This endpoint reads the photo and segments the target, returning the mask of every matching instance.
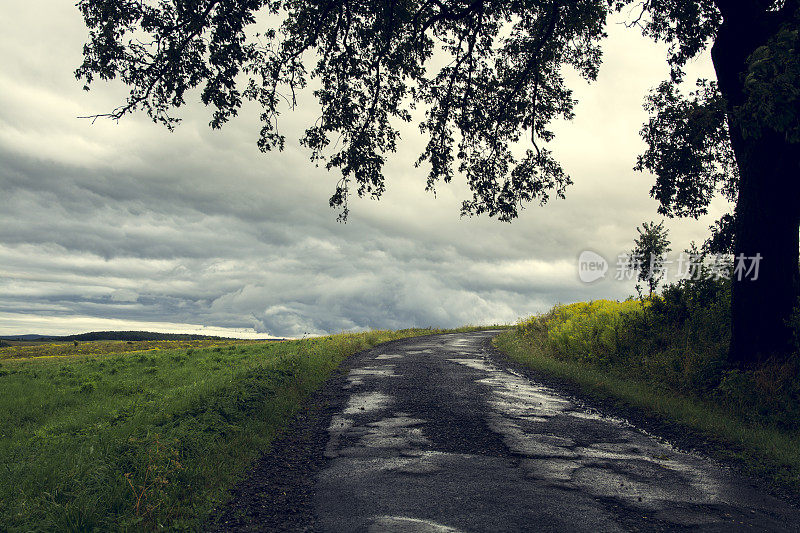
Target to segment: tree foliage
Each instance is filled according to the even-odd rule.
[[[638,280],[646,283],[651,296],[665,276],[665,266],[666,254],[671,251],[668,235],[668,231],[664,226],[664,221],[657,224],[653,222],[644,222],[637,230],[638,236],[634,242],[635,246],[630,255],[631,259],[631,265],[637,272]],[[636,290],[640,290],[638,284]]]
[[[645,107],[652,115],[650,121],[640,131],[649,148],[638,159],[635,169],[652,171],[658,178],[650,193],[660,204],[659,213],[669,216],[688,216],[696,218],[707,213],[707,207],[717,193],[721,193],[730,201],[736,201],[738,171],[729,139],[725,103],[715,83],[698,79],[697,90],[684,97],[676,90],[675,84],[664,82],[648,97]]]
[[[644,26],[644,33],[671,43],[669,62],[672,67],[672,77],[654,89],[646,99],[645,108],[652,116],[640,131],[648,149],[638,158],[635,169],[650,171],[656,175],[656,182],[650,194],[660,202],[659,212],[670,217],[697,217],[706,213],[710,202],[719,195],[732,204],[738,200],[740,172],[731,142],[731,127],[736,128],[745,139],[759,139],[766,131],[778,131],[790,145],[800,143],[800,50],[798,38],[799,16],[798,1],[764,1],[746,2],[703,1],[693,2],[645,2],[642,9],[654,15]],[[685,63],[714,41],[724,18],[734,21],[749,18],[754,35],[762,25],[773,29],[775,33],[745,59],[735,95],[725,95],[716,81],[697,80],[697,89],[685,95],[680,88]],[[711,234],[703,248],[710,252],[732,253],[736,230],[735,213],[726,213],[710,228]],[[688,9],[684,17],[676,16],[673,9]],[[662,11],[651,9],[658,3],[669,7]],[[741,35],[742,40],[752,39],[751,35]]]
[[[200,87],[202,102],[214,108],[211,126],[217,128],[236,115],[246,99],[260,104],[263,127],[258,144],[263,151],[283,148],[285,140],[277,125],[280,112],[297,104],[296,94],[314,78],[319,87],[313,92],[321,105],[321,114],[300,141],[311,150],[311,158],[342,174],[330,203],[345,215],[352,186],[359,196],[379,197],[385,190],[383,169],[386,153],[396,150],[398,123],[410,121],[415,103],[425,103],[427,112],[420,127],[430,139],[417,164],[429,164],[428,189],[451,180],[456,169],[465,175],[474,196],[463,204],[464,214],[486,213],[510,221],[526,201],[546,202],[551,193],[561,197],[571,180],[543,144],[554,137],[549,125],[555,117],[571,118],[575,100],[563,81],[562,68],[570,65],[589,81],[596,78],[608,7],[603,0],[585,1],[389,1],[317,0],[181,1],[83,0],[78,4],[91,34],[84,51],[85,61],[75,74],[88,86],[96,79],[120,79],[131,88],[126,103],[107,115],[116,119],[139,109],[171,129],[178,121],[171,111],[183,105],[188,91]],[[531,148],[520,154],[511,149],[524,135],[531,137]],[[257,32],[250,30],[263,17],[267,29]],[[427,69],[434,59],[444,67]]]
[[[748,59],[746,73],[742,81],[746,97],[744,103],[736,108],[733,118],[746,136],[758,138],[769,129],[780,133],[792,144],[800,143],[800,75],[800,12],[793,21],[782,25],[778,32],[765,45],[758,47]]]
[[[651,190],[651,196],[659,201],[658,213],[671,217],[698,217],[707,213],[709,204],[719,194],[731,203],[737,201],[739,173],[730,141],[727,118],[726,103],[714,81],[697,80],[697,89],[686,96],[682,95],[673,80],[662,82],[647,98],[645,108],[652,116],[640,132],[648,147],[638,158],[635,170],[647,170],[656,175],[656,181]],[[712,251],[731,251],[732,239],[724,232],[732,229],[730,214],[726,214],[712,228],[712,235],[705,247]]]
[[[779,129],[794,143],[800,138],[798,107],[797,0],[417,0],[82,0],[77,4],[91,33],[76,75],[88,87],[96,80],[119,79],[131,88],[126,102],[105,116],[118,119],[138,109],[171,129],[179,120],[174,114],[194,89],[212,110],[211,127],[218,128],[238,114],[246,100],[258,103],[263,125],[257,145],[264,151],[283,148],[286,140],[279,127],[279,115],[298,104],[297,93],[313,82],[322,113],[300,139],[315,161],[342,174],[330,202],[345,218],[350,195],[380,197],[385,189],[385,156],[397,148],[400,123],[411,121],[416,103],[424,105],[424,118],[419,125],[428,141],[416,164],[428,166],[427,189],[462,173],[473,195],[462,205],[463,214],[485,213],[510,222],[527,202],[546,203],[551,196],[562,197],[571,180],[546,144],[555,137],[550,126],[555,118],[572,118],[576,101],[564,81],[563,69],[572,68],[588,81],[597,78],[607,17],[614,11],[626,11],[630,23],[655,40],[669,43],[670,79],[657,87],[646,102],[652,117],[641,133],[649,145],[636,167],[654,172],[658,179],[652,191],[666,216],[699,216],[717,192],[732,200],[737,194],[737,174],[728,137],[731,119],[756,137],[766,127]],[[744,85],[748,96],[733,116],[725,96],[715,82],[701,80],[687,97],[679,89],[685,64],[714,42],[724,22],[738,18],[769,21],[781,29],[751,56]]]

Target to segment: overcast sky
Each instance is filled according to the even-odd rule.
[[[572,83],[579,101],[574,122],[558,124],[552,148],[574,180],[565,200],[527,208],[512,225],[486,218],[460,219],[459,203],[469,196],[463,181],[441,186],[436,197],[424,191],[426,170],[412,167],[425,142],[414,124],[402,130],[404,140],[386,167],[388,189],[382,201],[353,200],[348,224],[340,224],[326,202],[339,176],[314,167],[297,139],[316,114],[310,103],[282,120],[288,143],[285,152],[261,155],[255,144],[259,128],[256,107],[246,107],[241,117],[215,133],[207,126],[210,114],[195,94],[181,114],[185,122],[172,134],[139,115],[114,122],[80,120],[78,116],[108,111],[124,100],[124,87],[99,85],[86,94],[73,76],[87,32],[72,2],[4,0],[0,9],[0,282],[0,335],[31,333],[57,334],[110,329],[139,329],[220,334],[294,336],[353,330],[512,322],[556,304],[596,298],[624,298],[633,292],[632,283],[604,279],[588,285],[578,281],[577,258],[582,250],[594,250],[612,259],[631,248],[637,224],[658,219],[655,202],[647,196],[654,177],[631,170],[643,146],[637,132],[647,117],[640,104],[649,89],[667,77],[665,50],[619,24],[612,24],[604,49],[604,63],[597,84]],[[726,206],[716,204],[711,215],[698,221],[667,221],[675,250],[706,238],[707,228]],[[705,56],[689,66],[689,78],[714,74]]]

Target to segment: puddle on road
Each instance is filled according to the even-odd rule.
[[[572,403],[551,393],[545,387],[534,385],[527,379],[521,376],[496,368],[483,359],[473,358],[448,359],[448,360],[486,373],[490,376],[477,381],[490,387],[492,394],[489,404],[497,411],[513,418],[531,418],[537,421],[544,421],[549,417],[555,416],[573,408]]]
[[[402,451],[412,450],[416,447],[428,445],[430,441],[424,436],[422,428],[417,426],[424,424],[425,420],[402,416],[393,416],[359,426],[351,426],[345,430],[347,436],[359,437],[355,445],[341,448],[338,453],[342,456],[363,456],[384,455],[387,450],[394,450],[397,455]]]
[[[468,401],[486,403],[473,408],[513,455],[509,457],[505,450],[498,456],[487,454],[506,473],[543,495],[549,490],[572,491],[584,498],[627,509],[628,513],[644,515],[687,527],[730,525],[726,509],[775,509],[762,501],[746,497],[754,492],[738,491],[727,473],[700,457],[682,453],[620,420],[583,409],[577,401],[571,401],[515,372],[497,367],[474,351],[459,347],[447,353],[449,363],[461,365],[458,378],[467,376],[480,386],[463,389],[473,394]],[[325,457],[336,458],[325,475],[348,480],[387,479],[405,486],[411,483],[438,483],[442,477],[449,483],[463,471],[468,472],[485,457],[459,456],[459,471],[453,470],[453,454],[432,450],[434,445],[425,435],[427,421],[410,415],[418,413],[409,407],[406,412],[394,411],[395,398],[377,391],[369,392],[361,389],[350,397],[343,411],[332,418]],[[397,510],[375,507],[367,511],[379,515],[359,524],[368,531],[458,531],[448,526],[410,517],[390,515]],[[350,371],[348,388],[397,375],[393,364],[379,364]],[[433,350],[419,350],[380,354],[377,359],[398,359],[408,354],[422,354]],[[493,490],[491,482],[487,482],[487,490]]]
[[[415,450],[403,450],[398,456],[386,458],[382,458],[379,462],[370,466],[376,472],[391,472],[405,475],[414,476],[429,475],[443,470],[443,462],[450,454],[442,452]]]
[[[582,466],[573,473],[571,481],[591,494],[601,497],[609,497],[624,501],[632,506],[651,509],[663,507],[663,502],[690,504],[709,504],[714,502],[715,496],[698,489],[691,481],[677,476],[667,468],[639,458],[636,465],[633,461],[614,465],[602,464]]]
[[[382,365],[351,369],[348,375],[348,384],[344,386],[345,390],[362,385],[367,378],[377,378],[394,377],[398,375],[394,373],[395,367],[394,365]]]
[[[376,360],[381,360],[398,359],[403,357],[403,355],[399,354],[380,354],[376,356]]]
[[[614,497],[639,508],[653,508],[666,501],[688,504],[708,504],[718,502],[722,489],[717,477],[689,456],[681,455],[672,448],[633,428],[625,421],[578,409],[572,402],[516,373],[498,368],[484,358],[466,357],[447,360],[485,373],[487,377],[477,378],[476,382],[487,386],[489,391],[486,401],[490,409],[487,418],[488,427],[500,436],[510,451],[526,457],[521,463],[522,468],[533,478],[579,488],[600,497]],[[563,429],[563,422],[553,427],[550,422],[564,416],[576,418],[575,423],[597,424],[597,435],[615,435],[620,441],[576,444],[574,439],[548,433],[548,428],[560,433]],[[613,432],[604,426],[614,426]]]
[[[372,519],[371,523],[367,529],[368,533],[459,533],[460,530],[431,521],[399,516],[383,516]]]
[[[351,395],[342,413],[332,417],[328,430],[329,438],[324,457],[332,458],[342,456],[355,457],[384,456],[387,450],[394,450],[392,454],[399,455],[414,451],[415,447],[427,446],[431,443],[424,435],[421,427],[426,421],[422,419],[409,417],[406,413],[397,412],[390,416],[367,422],[356,422],[360,416],[374,416],[376,411],[384,410],[394,402],[391,396],[376,391]]]
[[[456,341],[450,341],[445,344],[445,349],[454,349],[459,350],[469,348],[477,348],[473,343],[468,341],[462,340],[458,340]]]
[[[360,393],[351,395],[343,412],[345,414],[351,415],[385,408],[391,402],[391,397],[385,394],[377,392]]]
[[[515,453],[530,457],[548,457],[571,458],[577,457],[576,453],[569,448],[574,445],[573,440],[551,435],[525,432],[509,418],[497,414],[489,417],[488,424],[491,430],[499,434],[508,449]]]
[[[375,391],[376,392],[359,393],[351,395],[344,409],[341,414],[337,414],[332,417],[328,429],[329,437],[324,456],[330,458],[338,456],[341,437],[346,433],[352,432],[357,430],[353,417],[379,410],[384,409],[390,405],[393,400],[391,396]]]
[[[595,421],[601,421],[623,427],[632,427],[628,421],[618,418],[612,417],[594,412],[584,411],[576,411],[578,410],[565,413],[574,418]]]

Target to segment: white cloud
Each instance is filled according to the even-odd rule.
[[[147,331],[161,333],[174,333],[193,334],[248,339],[261,339],[268,338],[263,334],[257,332],[251,328],[230,328],[210,327],[194,324],[137,321],[101,318],[90,316],[44,316],[36,314],[10,313],[0,312],[0,336],[18,335],[22,331],[34,331],[39,334],[46,335],[69,335],[95,331]]]

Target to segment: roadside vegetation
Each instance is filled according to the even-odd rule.
[[[90,351],[75,356],[6,358],[0,361],[0,519],[0,529],[12,531],[121,531],[200,528],[212,508],[225,500],[227,492],[278,433],[306,397],[350,354],[393,339],[443,332],[434,328],[338,335],[295,341],[248,343],[101,355]]]
[[[703,276],[696,280],[686,280],[666,286],[661,295],[619,302],[602,300],[557,306],[547,313],[520,321],[518,325],[495,339],[496,346],[512,358],[537,370],[577,384],[588,395],[606,399],[611,398],[696,431],[719,444],[719,453],[743,459],[748,467],[770,477],[780,486],[795,491],[800,490],[800,360],[797,356],[772,360],[752,368],[733,368],[727,361],[730,326],[731,283],[728,279]],[[796,312],[793,322],[794,331],[800,331],[800,316]]]

